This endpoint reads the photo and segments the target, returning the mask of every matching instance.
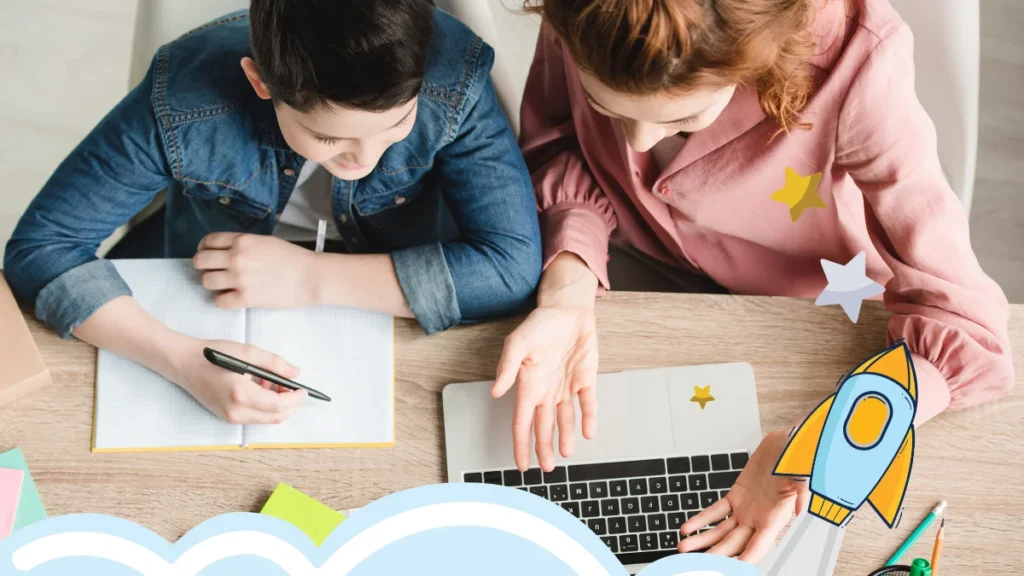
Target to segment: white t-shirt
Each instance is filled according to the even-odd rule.
[[[686,141],[686,136],[682,134],[675,134],[675,135],[667,137],[655,144],[651,151],[652,156],[659,170],[664,171],[667,166],[671,163],[678,154]]]
[[[297,178],[295,188],[279,218],[273,234],[275,237],[294,242],[307,242],[316,240],[318,222],[321,218],[328,222],[326,238],[334,240],[340,238],[332,213],[333,181],[332,175],[317,163],[307,160],[303,165]]]

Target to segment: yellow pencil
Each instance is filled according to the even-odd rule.
[[[939,558],[940,558],[944,537],[944,524],[945,520],[944,517],[940,524],[940,527],[937,532],[931,561],[932,576],[936,576],[938,572]]]

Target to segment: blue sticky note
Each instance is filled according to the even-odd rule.
[[[24,471],[24,477],[22,483],[20,498],[13,528],[16,531],[35,522],[45,519],[47,516],[24,457],[19,447],[0,454],[0,468],[20,469]]]

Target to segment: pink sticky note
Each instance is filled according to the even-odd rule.
[[[15,519],[19,501],[24,474],[23,470],[0,468],[0,539],[4,538],[11,533]]]

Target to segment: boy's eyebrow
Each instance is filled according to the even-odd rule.
[[[584,88],[583,90],[587,98],[593,103],[607,111],[610,112],[612,111],[607,107],[602,104],[592,95]],[[696,118],[700,113],[697,113],[680,119],[663,122],[659,122],[656,124],[673,124],[691,120]]]
[[[323,134],[311,129],[301,122],[296,121],[308,132],[318,138],[325,140],[346,140],[351,138],[340,137]],[[394,128],[405,122],[414,111],[418,109],[418,104],[412,107],[403,117],[394,124],[387,129],[389,130]]]

